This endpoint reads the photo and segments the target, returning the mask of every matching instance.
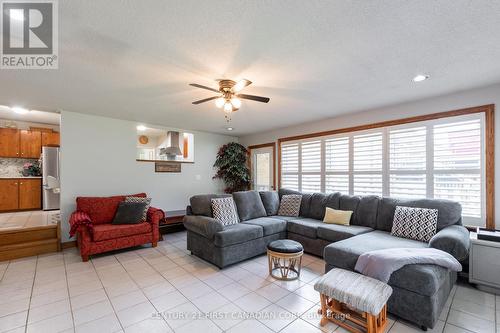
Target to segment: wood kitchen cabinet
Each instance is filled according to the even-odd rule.
[[[4,128],[0,128],[0,157],[19,157],[20,141],[19,131],[16,129]]]
[[[42,137],[42,146],[59,146],[60,144],[60,133],[58,132],[45,132],[45,131],[41,133]]]
[[[41,209],[41,179],[20,179],[18,183],[19,185],[19,209],[23,210],[32,209]]]
[[[19,179],[0,179],[0,211],[6,211],[15,210],[19,209]]]
[[[42,136],[40,131],[26,130],[20,130],[20,158],[39,158],[41,154]]]

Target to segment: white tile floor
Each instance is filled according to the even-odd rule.
[[[82,262],[75,248],[63,252],[0,263],[0,332],[201,332],[205,333],[216,332],[346,332],[332,323],[320,329],[317,311],[319,298],[312,285],[323,269],[322,259],[304,255],[301,279],[293,282],[280,282],[268,277],[266,256],[262,256],[221,270],[188,254],[186,250],[186,234],[183,232],[166,236],[157,248],[140,248],[94,257],[89,263]],[[479,291],[470,287],[460,285],[455,287],[435,328],[428,332],[465,332],[488,333],[500,332],[500,297]],[[391,319],[388,329],[390,333],[422,332],[404,321]],[[211,317],[201,317],[202,312],[212,312]]]

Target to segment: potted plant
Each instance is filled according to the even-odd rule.
[[[34,162],[28,162],[23,165],[23,169],[22,172],[23,176],[28,177],[32,177],[41,176],[41,168],[39,160]]]
[[[222,179],[226,185],[225,192],[230,193],[247,190],[249,189],[251,183],[250,176],[250,171],[247,165],[248,151],[243,145],[235,142],[232,142],[222,146],[219,150],[214,166],[218,169],[213,179]]]

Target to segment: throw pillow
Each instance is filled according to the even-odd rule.
[[[263,204],[267,214],[267,216],[270,216],[277,215],[279,207],[280,202],[278,192],[274,191],[260,191],[259,193]]]
[[[437,209],[414,208],[412,207],[396,206],[391,233],[391,235],[425,242],[429,242],[432,237],[436,234],[438,213]]]
[[[282,196],[278,212],[279,217],[280,216],[290,216],[297,217],[299,216],[302,197],[302,195],[290,194],[292,195],[284,195]]]
[[[143,216],[141,221],[147,221],[147,212],[150,206],[151,200],[151,198],[147,198],[129,196],[125,198],[125,202],[141,202],[146,203],[146,205],[144,209]]]
[[[338,210],[328,207],[326,207],[325,212],[325,216],[323,220],[324,223],[333,224],[345,225],[349,225],[350,221],[353,211]]]
[[[215,198],[211,199],[213,215],[213,218],[225,226],[227,225],[238,224],[239,220],[234,201],[232,197],[226,197],[224,198]]]
[[[142,223],[144,209],[147,204],[144,202],[127,202],[124,201],[120,202],[116,213],[113,219],[112,224],[116,225],[119,224],[135,224]]]

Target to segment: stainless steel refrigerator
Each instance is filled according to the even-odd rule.
[[[43,210],[56,210],[60,208],[59,165],[59,148],[55,147],[42,147],[42,174],[43,196]]]

